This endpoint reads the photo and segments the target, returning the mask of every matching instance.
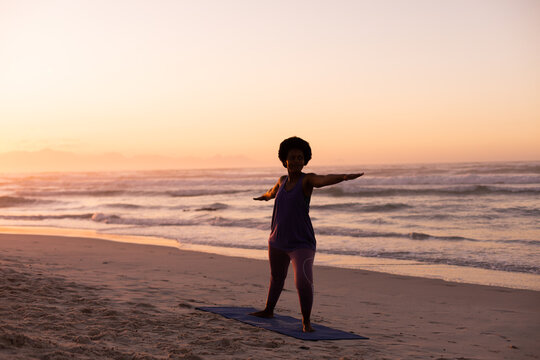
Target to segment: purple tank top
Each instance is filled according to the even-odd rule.
[[[287,183],[288,177],[283,182],[277,192],[274,205],[271,228],[271,233],[269,239],[270,246],[286,251],[290,251],[301,248],[316,249],[316,242],[313,227],[309,215],[309,205],[310,199],[305,196],[303,191],[302,182],[305,175],[302,173],[301,177],[290,191],[285,190],[285,184]]]

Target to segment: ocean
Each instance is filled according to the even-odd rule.
[[[540,162],[495,162],[491,163],[468,163],[352,166],[346,167],[306,167],[303,171],[321,174],[333,173],[366,172],[360,179],[314,190],[310,212],[317,239],[316,264],[321,265],[364,269],[474,283],[540,290]],[[57,173],[0,174],[0,226],[45,227],[92,230],[104,235],[133,235],[157,237],[173,240],[182,248],[258,258],[265,258],[272,213],[273,201],[256,201],[252,199],[272,187],[280,176],[287,172],[282,166],[269,168]]]

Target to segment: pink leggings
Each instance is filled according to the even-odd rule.
[[[288,271],[289,263],[292,261],[295,276],[295,283],[299,297],[302,315],[304,319],[309,320],[313,301],[313,264],[315,251],[311,249],[299,249],[288,252],[271,247],[269,247],[269,258],[271,273],[270,286],[267,301],[266,308],[273,311],[281,294]]]

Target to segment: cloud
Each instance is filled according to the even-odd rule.
[[[0,172],[46,172],[69,171],[109,171],[142,170],[172,169],[181,168],[213,168],[253,166],[254,161],[244,156],[225,156],[217,155],[205,158],[189,156],[179,157],[170,157],[158,155],[141,155],[129,157],[115,152],[96,154],[83,154],[72,152],[49,149],[44,149],[37,151],[16,151],[4,153],[0,153]]]
[[[60,151],[76,151],[82,148],[85,144],[79,139],[71,137],[65,137],[61,138],[34,139],[26,139],[15,142],[15,148],[26,149],[32,149],[32,151],[38,151],[41,149],[47,149],[54,148]]]

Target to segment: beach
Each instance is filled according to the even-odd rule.
[[[51,235],[13,234],[3,232],[0,238],[0,359],[93,359],[100,358],[123,359],[474,359],[540,359],[540,292],[527,290],[449,282],[441,280],[388,274],[362,270],[315,266],[315,300],[312,322],[365,336],[370,340],[302,341],[198,310],[197,306],[245,306],[264,307],[269,277],[267,261],[183,250],[173,247],[125,243],[92,238]],[[300,318],[298,300],[291,271],[276,310],[279,314]]]

